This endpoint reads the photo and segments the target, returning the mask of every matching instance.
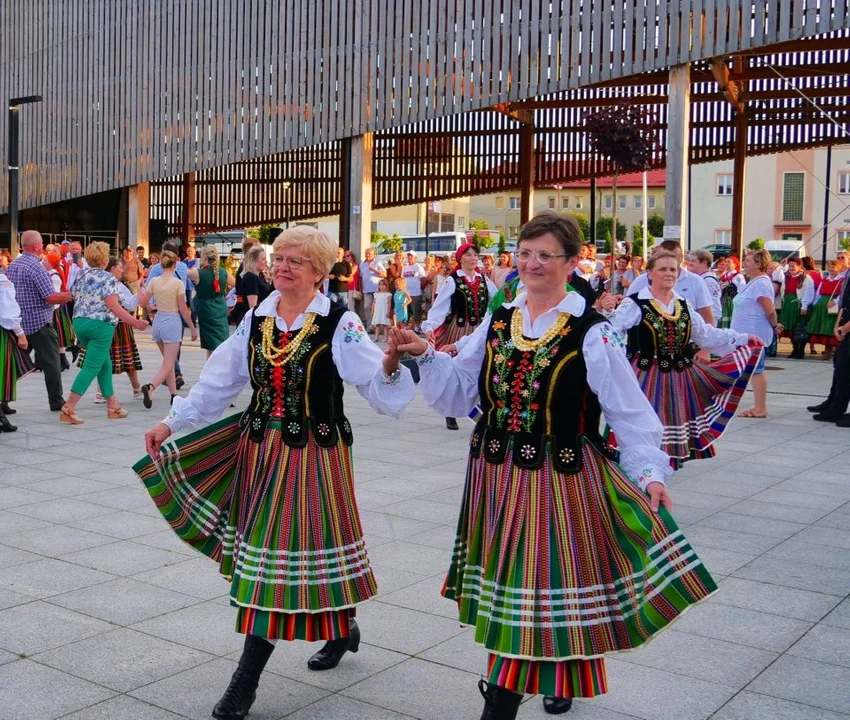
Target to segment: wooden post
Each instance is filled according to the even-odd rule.
[[[183,179],[182,206],[182,226],[181,237],[184,251],[194,240],[194,228],[196,220],[195,207],[195,172],[184,174]]]
[[[730,82],[727,86],[727,95],[733,103],[735,110],[735,138],[733,176],[732,221],[731,253],[742,260],[745,245],[744,228],[747,149],[748,120],[746,116],[746,103],[740,100],[741,93],[745,90],[745,83],[739,80],[734,83]],[[733,56],[732,61],[732,74],[737,75],[743,73],[745,61],[739,56]]]
[[[150,182],[144,182],[129,188],[127,245],[135,251],[136,247],[142,245],[145,249],[145,256],[149,254],[150,187]]]
[[[687,215],[688,177],[690,126],[690,66],[686,64],[672,67],[669,72],[668,126],[666,151],[667,163],[664,239],[673,239],[682,242],[687,236]]]
[[[522,123],[520,134],[519,160],[521,184],[520,215],[520,227],[533,217],[534,205],[534,189],[536,177],[536,160],[534,146],[534,124],[533,111],[522,110],[515,113],[514,117]]]
[[[373,133],[366,133],[360,136],[343,139],[342,168],[342,200],[340,214],[340,245],[353,251],[357,257],[362,259],[363,252],[371,243],[372,188],[373,168]]]

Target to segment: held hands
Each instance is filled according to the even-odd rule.
[[[162,444],[171,434],[171,429],[163,423],[160,423],[146,433],[145,434],[145,445],[147,453],[153,460],[157,460],[160,454]]]
[[[142,319],[135,319],[130,323],[132,327],[138,330],[146,330],[150,324],[148,322]]]
[[[649,495],[651,508],[656,512],[659,510],[659,506],[663,506],[668,512],[672,512],[672,501],[665,485],[659,482],[650,482],[645,491]]]
[[[17,344],[20,349],[24,350],[28,350],[28,341],[26,335],[22,333],[22,335],[17,336]]]
[[[708,350],[701,349],[694,355],[694,360],[702,364],[711,364],[711,354]]]
[[[606,292],[602,296],[600,301],[601,303],[601,307],[604,311],[609,312],[613,311],[617,306],[617,297]]]
[[[424,353],[428,348],[428,341],[420,337],[414,332],[410,330],[394,327],[389,329],[389,334],[387,350],[398,353],[399,357],[406,352],[413,356],[418,356]]]
[[[452,357],[454,357],[459,353],[455,344],[446,344],[441,349],[442,352],[446,353]]]
[[[764,347],[764,343],[758,336],[752,335],[748,335],[748,343],[753,346],[758,347]]]

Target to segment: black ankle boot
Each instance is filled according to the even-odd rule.
[[[543,708],[546,713],[554,715],[567,713],[572,708],[572,698],[563,698],[551,696],[545,696],[543,699]]]
[[[260,676],[266,664],[274,649],[274,645],[265,639],[254,635],[246,635],[243,652],[236,670],[226,691],[212,711],[212,717],[218,720],[242,720],[247,716],[255,698]]]
[[[10,423],[5,414],[0,409],[0,432],[7,433],[15,432],[18,428]]]
[[[16,413],[16,409],[10,407],[7,401],[0,403],[0,411],[6,415],[12,415]]]
[[[452,430],[457,430],[459,429],[456,418],[450,417],[445,418],[447,429]]]
[[[485,706],[480,720],[512,720],[516,718],[523,696],[493,684],[488,684],[482,678],[477,685],[485,701]]]
[[[71,368],[68,360],[66,355],[63,353],[59,354],[60,361],[60,365],[61,371],[65,371]]]
[[[319,671],[333,669],[338,665],[345,653],[349,651],[353,653],[358,652],[361,638],[359,628],[355,621],[350,620],[349,637],[327,641],[323,647],[308,660],[308,670]]]

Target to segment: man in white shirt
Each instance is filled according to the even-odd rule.
[[[711,298],[702,278],[682,267],[675,288],[676,292],[689,302],[697,311],[706,323],[713,325],[715,324]],[[675,254],[681,266],[684,256],[680,243],[673,240],[666,240],[653,249],[653,253],[662,250],[666,250]],[[628,289],[627,296],[633,296],[648,286],[648,273],[643,273],[634,280]]]
[[[711,308],[714,318],[714,326],[722,316],[722,288],[719,280],[711,269],[714,259],[712,253],[704,249],[698,249],[690,252],[687,259],[687,267],[690,272],[701,277],[711,298]]]
[[[371,247],[367,247],[364,253],[364,259],[360,264],[360,270],[362,287],[364,322],[368,328],[371,326],[372,308],[374,298],[374,294],[378,291],[378,284],[381,279],[386,277],[386,269],[383,264],[375,259],[375,250]]]
[[[421,331],[422,311],[422,286],[421,281],[425,276],[424,268],[416,262],[416,256],[414,252],[407,252],[407,264],[401,267],[401,276],[406,280],[406,291],[411,296],[410,317],[414,331],[418,333]]]

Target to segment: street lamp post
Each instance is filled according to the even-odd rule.
[[[283,181],[281,184],[282,189],[284,192],[284,215],[285,229],[289,229],[289,219],[290,215],[289,206],[289,191],[291,187],[291,183],[288,181]]]
[[[42,101],[42,97],[36,95],[9,99],[9,108],[8,139],[8,194],[10,245],[10,251],[13,258],[18,255],[18,219],[19,197],[19,109],[21,105],[33,103]]]

